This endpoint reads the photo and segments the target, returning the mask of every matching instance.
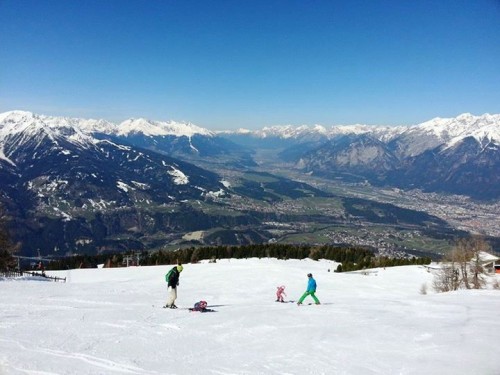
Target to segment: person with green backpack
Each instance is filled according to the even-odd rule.
[[[172,268],[165,276],[165,280],[168,284],[168,295],[166,304],[163,308],[169,308],[176,309],[175,301],[177,297],[177,287],[179,284],[179,280],[180,274],[183,269],[183,265],[179,264]]]

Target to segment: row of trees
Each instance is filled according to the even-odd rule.
[[[140,265],[158,265],[184,263],[196,263],[202,260],[209,260],[214,262],[220,259],[266,258],[289,259],[301,259],[308,258],[316,260],[321,259],[327,259],[342,263],[335,271],[338,272],[358,270],[368,268],[416,264],[430,264],[431,258],[392,259],[385,257],[376,257],[370,249],[345,246],[331,246],[327,245],[321,246],[278,244],[252,244],[254,245],[231,246],[193,247],[171,251],[143,252],[138,256]],[[51,262],[46,268],[51,269],[62,269],[86,267],[97,267],[97,264],[104,264],[109,267],[123,267],[125,257],[131,254],[91,255],[64,258]]]
[[[387,257],[376,257],[373,251],[366,248],[346,246],[338,246],[326,245],[320,246],[304,245],[282,244],[252,244],[254,245],[234,246],[224,246],[192,248],[184,249],[171,252],[159,252],[151,254],[147,260],[148,264],[171,264],[177,261],[185,263],[189,262],[194,263],[204,259],[214,260],[228,258],[256,258],[299,259],[309,258],[314,260],[325,259],[336,261],[344,265],[337,268],[336,272],[359,270],[367,268],[386,267],[415,264],[430,264],[431,258],[392,259]]]
[[[319,247],[308,245],[274,244],[252,244],[254,245],[230,246],[193,247],[170,252],[161,251],[151,254],[146,261],[149,264],[171,264],[177,261],[185,263],[195,263],[201,260],[210,260],[234,258],[236,259],[251,258],[301,259],[310,258],[315,260],[322,259],[334,260],[340,262],[350,262],[358,264],[365,258],[374,256],[373,252],[367,249],[363,248],[332,246],[327,245]]]
[[[426,265],[431,263],[431,258],[427,257],[423,257],[399,258],[377,257],[370,257],[369,259],[365,259],[360,263],[345,262],[338,266],[336,272],[344,272],[375,268],[384,267],[382,268],[389,267],[411,265]]]

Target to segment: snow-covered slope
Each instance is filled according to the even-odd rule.
[[[0,158],[9,162],[8,152],[3,151],[1,145],[4,138],[15,133],[22,133],[27,134],[26,128],[31,127],[33,132],[38,132],[37,138],[43,138],[48,135],[54,138],[52,132],[64,136],[73,133],[81,139],[85,134],[89,142],[105,139],[118,143],[125,143],[136,147],[143,148],[167,155],[193,161],[205,160],[209,158],[220,163],[229,165],[231,164],[251,166],[255,164],[252,159],[250,151],[225,139],[206,129],[187,122],[163,121],[154,121],[142,118],[136,119],[129,119],[119,124],[100,119],[88,119],[61,117],[54,117],[39,115],[24,111],[12,111],[0,114]]]
[[[22,245],[22,256],[41,251],[43,255],[53,251],[72,252],[82,244],[92,246],[91,252],[100,247],[99,242],[104,241],[106,247],[129,242],[126,233],[134,232],[135,242],[139,237],[135,222],[149,215],[142,211],[155,210],[161,211],[161,215],[170,216],[162,207],[170,203],[182,205],[183,201],[193,199],[213,199],[214,194],[223,195],[227,191],[217,174],[167,155],[107,139],[98,139],[92,134],[81,129],[82,122],[77,119],[51,118],[26,112],[10,112],[0,116],[0,204],[12,208],[10,213],[15,218],[17,239]],[[179,229],[179,220],[167,220],[160,226],[138,226],[161,235],[171,223]],[[148,233],[141,240],[148,241],[156,236]],[[164,221],[156,216],[147,222]],[[145,244],[136,242],[133,247],[141,247]],[[184,223],[189,223],[191,218],[184,218]],[[96,225],[96,221],[102,221],[103,226]],[[86,237],[84,242],[80,241],[82,235]],[[109,125],[101,122],[102,127]]]
[[[20,177],[28,176],[30,186],[34,179],[49,176],[60,178],[63,174],[69,185],[84,179],[83,175],[98,180],[101,186],[106,179],[115,190],[119,182],[127,181],[130,185],[130,178],[137,180],[143,179],[142,186],[151,186],[155,179],[160,180],[162,174],[170,175],[174,185],[186,185],[189,180],[187,176],[192,174],[199,175],[204,174],[198,167],[195,172],[190,171],[194,166],[154,153],[140,151],[132,147],[120,145],[108,140],[99,140],[90,135],[89,129],[94,126],[111,129],[111,124],[100,121],[41,116],[28,112],[14,111],[0,115],[0,158],[19,168],[17,172]],[[195,187],[190,187],[196,191],[206,188],[200,179]],[[168,190],[169,184],[161,183],[163,190]],[[69,172],[73,173],[78,169],[78,175],[65,175]],[[88,182],[86,188],[87,194],[92,183]],[[151,181],[144,178],[152,172]],[[184,172],[180,170],[179,164],[186,168]],[[121,174],[126,169],[128,178]],[[138,169],[142,174],[137,175]]]
[[[67,284],[21,280],[0,282],[0,373],[12,375],[31,374],[202,374],[397,374],[414,375],[427,374],[454,375],[469,374],[498,375],[498,343],[500,300],[499,290],[464,291],[435,295],[431,289],[432,274],[418,266],[378,269],[366,275],[360,273],[342,274],[327,272],[336,265],[328,261],[257,259],[242,260],[221,260],[216,263],[186,264],[181,275],[177,305],[186,308],[204,298],[216,313],[192,313],[184,309],[173,310],[161,308],[166,298],[164,275],[171,266],[59,271],[50,274],[67,277]],[[286,285],[287,300],[297,300],[306,288],[307,272],[312,272],[318,284],[317,295],[323,305],[298,307],[295,303],[274,303],[276,286]],[[427,286],[428,295],[421,295],[422,286]]]

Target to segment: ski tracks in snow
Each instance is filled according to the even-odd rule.
[[[158,372],[143,369],[134,365],[126,364],[95,356],[82,353],[73,353],[60,350],[37,348],[28,348],[20,342],[14,342],[10,341],[9,344],[15,344],[25,351],[30,351],[33,356],[38,356],[43,357],[45,363],[53,363],[57,365],[55,371],[47,370],[35,370],[24,367],[22,368],[11,364],[11,368],[24,374],[41,375],[52,375],[64,373],[77,373],[81,367],[73,362],[76,360],[85,363],[94,367],[93,373],[117,373],[150,375],[159,374]],[[57,363],[72,363],[71,370],[61,368]],[[59,357],[68,361],[60,362]]]
[[[46,355],[56,356],[61,357],[68,359],[78,360],[87,363],[100,369],[110,371],[123,373],[138,374],[158,374],[155,372],[147,371],[141,368],[134,366],[120,363],[106,359],[81,353],[72,353],[64,352],[59,350],[47,349],[41,349],[40,352]]]

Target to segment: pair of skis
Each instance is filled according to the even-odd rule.
[[[216,310],[206,308],[202,310],[197,309],[193,308],[189,308],[189,311],[192,312],[199,312],[203,313],[210,312],[216,312]]]
[[[206,308],[202,310],[197,309],[193,308],[180,308],[174,305],[174,307],[168,306],[166,305],[161,307],[165,309],[180,310],[187,310],[191,312],[203,312],[201,313],[210,312],[216,312],[216,310]]]

